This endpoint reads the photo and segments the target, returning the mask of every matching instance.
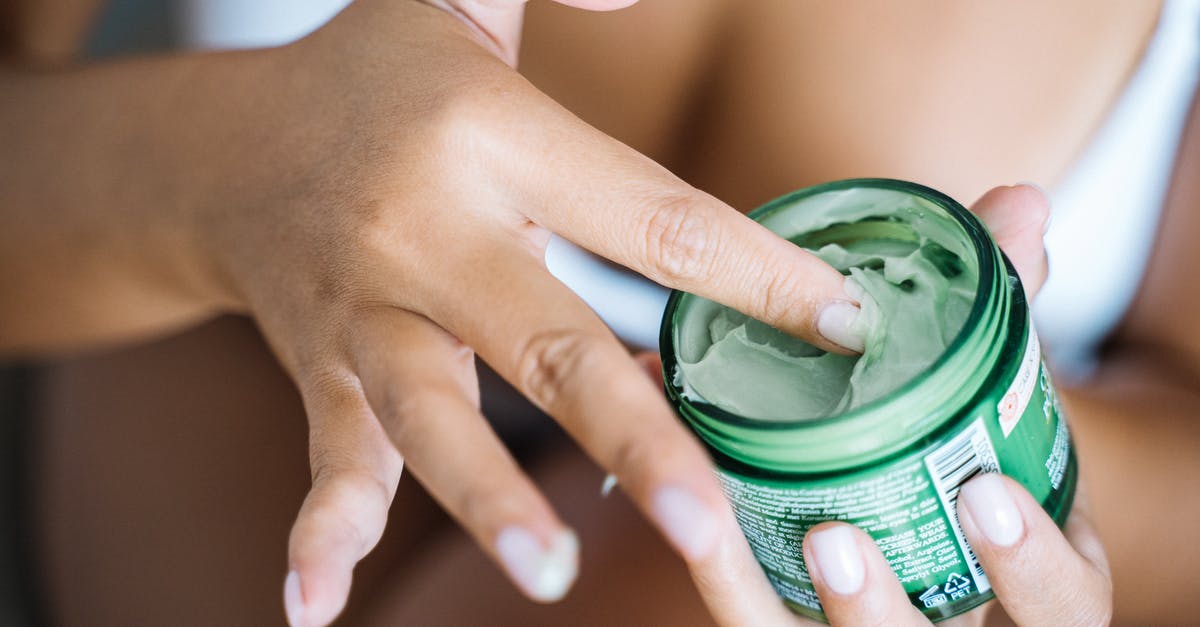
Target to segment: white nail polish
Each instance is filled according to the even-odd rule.
[[[866,294],[865,290],[861,286],[857,281],[848,278],[844,281],[843,288],[847,295],[856,301],[861,303]]]
[[[698,560],[707,557],[715,548],[719,539],[720,527],[716,513],[689,491],[675,486],[665,486],[658,489],[653,498],[652,506],[655,519],[672,544],[689,560]]]
[[[860,308],[851,303],[843,301],[836,301],[827,305],[820,311],[817,323],[818,332],[824,337],[832,342],[850,350],[860,353],[864,351],[864,339],[858,330],[854,329],[854,324],[861,312]]]
[[[807,538],[820,577],[831,590],[842,595],[856,594],[861,588],[865,579],[865,563],[860,549],[851,529],[843,525],[838,525],[810,534]]]
[[[987,474],[976,478],[964,485],[960,491],[960,497],[963,501],[971,518],[990,542],[1001,547],[1008,547],[1018,543],[1024,532],[1024,524],[1019,509],[1000,476],[995,474]]]
[[[289,625],[293,627],[305,627],[305,611],[300,579],[298,572],[293,570],[289,572],[285,579],[284,594],[285,611]]]
[[[612,473],[606,475],[601,486],[601,497],[608,497],[612,491],[618,484],[618,478]]]
[[[496,550],[502,563],[511,576],[532,598],[541,602],[555,602],[564,597],[577,576],[579,544],[574,532],[563,530],[555,536],[548,547],[529,531],[520,527],[512,526],[504,529],[496,537]]]

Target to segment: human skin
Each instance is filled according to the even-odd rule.
[[[904,235],[894,236],[894,242],[914,237],[907,245],[881,244],[881,239],[811,246],[809,250],[848,275],[847,287],[859,300],[862,312],[855,324],[863,329],[864,349],[859,357],[829,354],[726,308],[715,315],[682,315],[675,321],[681,337],[689,337],[688,325],[705,325],[708,340],[685,350],[687,342],[679,341],[676,364],[686,399],[705,401],[737,415],[762,420],[805,420],[847,412],[885,396],[924,371],[941,356],[967,319],[979,281],[979,270],[959,226],[935,205],[918,205],[911,196],[897,191],[844,190],[797,201],[785,211],[793,218],[781,222],[789,239],[820,231],[836,223],[855,223],[864,219],[886,217],[905,225]],[[921,232],[906,226],[920,223]]]
[[[1020,625],[1106,625],[1111,621],[1112,585],[1108,561],[1092,524],[1086,482],[1081,480],[1072,512],[1062,532],[1036,501],[1012,479],[987,474],[965,483],[957,509],[963,531],[993,582],[997,601],[941,623],[957,627],[983,625],[1000,605],[1008,618]],[[806,534],[802,548],[825,613],[833,626],[886,625],[918,626],[932,624],[913,606],[873,540],[865,532],[844,523],[831,522],[819,524]],[[1039,239],[1049,212],[1040,191],[1024,185],[990,190],[971,208],[986,224],[999,245],[1010,256],[1030,300],[1035,299],[1046,277],[1046,259]],[[753,624],[797,624],[814,627],[820,623],[803,619],[787,620],[762,613]],[[657,362],[654,356],[643,356],[643,361]],[[662,372],[660,366],[648,368],[651,373]]]
[[[773,192],[765,192],[760,190],[756,193],[775,193]],[[744,185],[748,186],[752,186],[752,183],[744,183]],[[967,187],[966,185],[962,185],[962,187]],[[955,185],[950,185],[951,188]],[[764,190],[767,187],[763,187]]]
[[[530,6],[523,70],[537,85],[592,123],[662,161],[673,170],[745,211],[793,189],[827,180],[873,174],[920,180],[967,202],[981,194],[996,176],[1053,184],[1082,149],[1137,62],[1155,24],[1158,2],[1109,2],[1098,12],[1095,4],[1070,2],[956,6],[952,13],[939,3],[795,3],[773,0],[751,3],[712,1],[646,4],[591,20],[554,6]],[[1113,565],[1116,624],[1189,624],[1200,611],[1200,597],[1192,593],[1200,547],[1178,539],[1192,536],[1200,505],[1200,422],[1196,363],[1200,363],[1199,293],[1193,287],[1200,200],[1194,177],[1200,152],[1200,114],[1194,107],[1172,180],[1157,239],[1141,290],[1105,347],[1095,376],[1085,383],[1058,384],[1085,467],[1092,511]],[[727,43],[718,59],[704,53],[716,41]],[[616,85],[635,80],[640,88],[617,92]],[[597,68],[585,74],[565,70],[581,65]],[[1167,507],[1174,515],[1141,515]],[[671,64],[651,63],[651,58],[672,58]],[[890,90],[901,75],[905,89]],[[681,3],[693,12],[683,21]],[[858,97],[888,92],[889,98]],[[605,44],[623,37],[623,46]]]
[[[252,314],[305,401],[313,484],[292,529],[283,600],[293,625],[328,624],[346,604],[353,567],[378,543],[402,469],[407,466],[531,597],[544,603],[562,598],[577,574],[578,542],[480,416],[475,353],[566,429],[615,476],[698,572],[723,568],[721,549],[737,531],[702,449],[674,419],[664,399],[598,318],[544,269],[544,246],[553,232],[663,283],[710,296],[836,352],[857,309],[838,272],[569,114],[511,69],[522,7],[363,0],[308,39],[274,50],[128,61],[93,68],[4,73],[0,141],[13,157],[0,175],[4,211],[0,250],[0,346],[16,355],[117,342],[185,326],[228,311]],[[619,3],[580,2],[594,9]]]

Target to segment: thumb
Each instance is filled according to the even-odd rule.
[[[1009,187],[997,187],[987,192],[973,205],[972,210],[987,226],[998,245],[1011,260],[1019,275],[1030,300],[1034,298],[1044,282],[1047,274],[1047,260],[1042,238],[1049,218],[1049,201],[1044,192],[1033,184],[1019,184]]]
[[[485,45],[510,66],[516,67],[520,41],[520,36],[525,0],[425,0],[426,3],[442,9],[461,19],[481,36]],[[594,11],[603,11],[619,9],[633,4],[638,0],[555,0],[561,4]]]

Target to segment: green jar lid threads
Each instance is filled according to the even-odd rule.
[[[920,185],[887,179],[856,179],[815,186],[774,200],[749,215],[780,235],[815,252],[852,277],[848,283],[862,290],[868,341],[864,359],[829,356],[710,301],[676,291],[670,296],[660,336],[667,394],[678,412],[710,450],[738,519],[763,568],[785,602],[799,613],[823,619],[803,562],[800,543],[808,528],[823,520],[844,520],[862,527],[875,538],[916,605],[935,620],[958,614],[991,598],[990,585],[963,538],[953,509],[959,485],[980,472],[1004,472],[1021,482],[1060,524],[1065,520],[1074,491],[1075,463],[1069,436],[1031,326],[1025,297],[1016,274],[977,219],[951,198]]]

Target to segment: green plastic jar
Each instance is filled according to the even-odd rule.
[[[951,198],[918,184],[886,179],[854,179],[819,185],[781,197],[752,212],[750,217],[800,246],[814,249],[826,243],[859,240],[904,240],[937,222],[944,238],[947,224],[978,267],[978,286],[965,323],[940,357],[928,368],[883,397],[840,414],[806,420],[768,420],[732,413],[689,394],[679,359],[697,359],[695,336],[723,307],[694,295],[674,291],[669,298],[660,335],[666,393],[682,420],[696,432],[716,462],[717,471],[741,527],[762,567],[786,605],[799,614],[825,621],[804,562],[801,545],[806,530],[820,522],[839,519],[862,527],[876,540],[915,606],[934,622],[965,612],[993,598],[989,581],[960,531],[955,506],[959,486],[981,472],[1002,472],[1021,483],[1061,527],[1070,511],[1076,480],[1076,462],[1066,423],[1043,362],[1022,286],[1014,270],[978,219]],[[896,199],[893,215],[829,222],[817,231],[795,232],[795,216],[816,204],[829,208],[830,194],[853,189],[879,190]]]

